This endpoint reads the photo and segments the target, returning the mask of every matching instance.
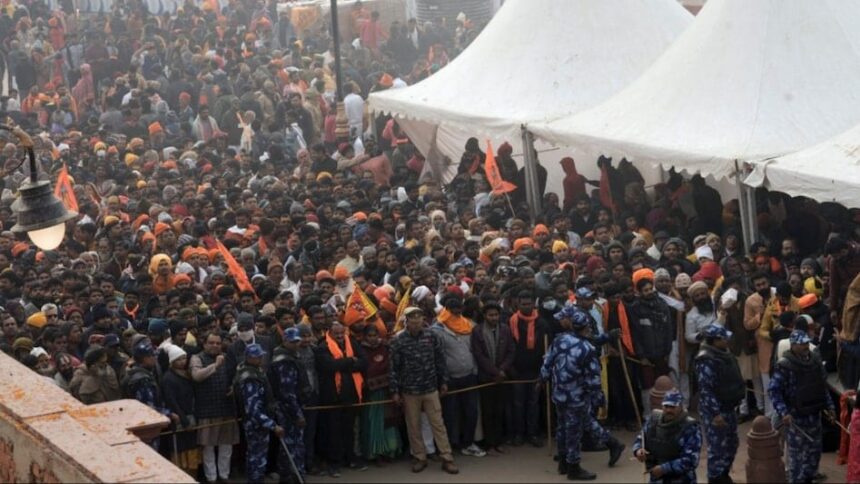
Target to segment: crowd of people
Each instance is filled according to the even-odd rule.
[[[274,2],[233,0],[220,12],[212,2],[185,3],[175,15],[151,16],[140,2],[116,1],[109,15],[80,16],[62,0],[56,10],[37,0],[7,3],[0,10],[0,32],[8,89],[0,104],[6,119],[33,134],[42,177],[57,180],[63,200],[79,212],[57,250],[43,251],[12,231],[14,188],[29,172],[18,167],[24,151],[10,137],[0,140],[6,185],[0,197],[0,347],[86,404],[134,397],[169,418],[176,435],[149,442],[193,476],[212,482],[225,481],[237,465],[253,483],[276,471],[282,478],[363,469],[411,454],[413,472],[422,472],[433,458],[446,473],[458,473],[454,453],[476,458],[557,439],[559,470],[573,480],[596,477],[579,465],[581,449],[608,450],[614,466],[625,447],[610,430],[643,430],[631,447],[656,482],[694,481],[700,446],[708,442],[708,480],[729,483],[739,423],[766,414],[785,434],[790,482],[817,480],[824,418],[835,418],[823,371],[837,372],[844,388],[855,389],[860,377],[860,211],[772,192],[758,191],[758,242],[743,246],[737,200],[726,201],[700,178],[676,175],[648,190],[633,163],[600,157],[601,181],[583,178],[572,158],[561,159],[564,193],[546,192],[547,170],[539,165],[540,214],[531,221],[523,177],[506,142],[495,156],[501,177],[517,189],[495,194],[485,174],[486,155],[476,138],[466,144],[456,177],[447,184],[424,171],[424,158],[390,116],[372,116],[364,106],[369,92],[403,87],[427,77],[467,46],[480,29],[464,16],[419,25],[414,19],[382,27],[378,15],[357,1],[345,18],[351,35],[342,48],[346,133],[337,130],[335,60],[327,25],[295,33],[286,9]],[[661,375],[676,383],[659,408],[650,408],[649,392]],[[541,431],[549,417],[557,420],[555,437]],[[545,398],[556,405],[546,416]]]

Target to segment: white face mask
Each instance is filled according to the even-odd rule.
[[[245,331],[240,331],[238,332],[238,336],[243,342],[247,343],[253,340],[254,335],[254,331],[252,330],[249,330]]]

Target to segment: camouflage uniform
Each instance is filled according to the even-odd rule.
[[[305,453],[303,428],[297,426],[297,422],[304,419],[299,396],[302,392],[300,375],[303,371],[296,355],[290,355],[284,348],[280,347],[274,351],[274,355],[270,364],[269,375],[278,409],[278,418],[285,431],[284,440],[291,454],[298,471],[303,477],[305,473]],[[295,474],[283,447],[279,445],[279,452],[278,471],[282,478]]]
[[[269,434],[275,429],[276,424],[272,410],[272,391],[262,370],[243,363],[238,368],[236,378],[237,394],[240,400],[244,416],[242,422],[247,444],[246,457],[246,471],[248,481],[252,483],[263,481],[267,465],[267,456],[269,445]]]
[[[808,360],[802,360],[789,351],[776,364],[768,388],[768,394],[773,403],[777,419],[781,419],[786,415],[792,415],[792,425],[784,429],[787,447],[788,473],[788,481],[793,483],[804,482],[811,482],[817,473],[822,450],[822,433],[821,410],[835,411],[834,403],[827,388],[825,371],[819,356],[813,353]],[[804,332],[795,330],[790,336],[791,344],[807,344],[810,340]]]

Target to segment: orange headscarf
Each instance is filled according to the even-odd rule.
[[[473,327],[469,319],[461,315],[456,315],[452,313],[446,308],[439,313],[437,318],[443,325],[456,334],[461,335],[471,334]]]
[[[341,359],[345,357],[350,358],[354,357],[354,354],[349,337],[345,335],[344,340],[345,352],[341,350],[338,344],[331,336],[330,331],[327,331],[325,337],[328,349],[335,359]],[[359,402],[362,402],[362,396],[363,378],[360,372],[354,371],[352,376]],[[334,375],[337,394],[340,395],[342,384],[342,376],[340,371],[336,371]]]

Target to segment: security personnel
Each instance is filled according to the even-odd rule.
[[[795,329],[789,337],[790,349],[785,351],[775,366],[768,388],[768,394],[773,403],[777,418],[781,419],[787,441],[788,479],[791,483],[812,482],[817,473],[822,450],[822,431],[821,412],[824,411],[832,420],[835,415],[835,408],[827,386],[825,372],[820,356],[810,351],[809,346],[811,339],[805,331]]]
[[[541,370],[541,382],[552,379],[553,385],[552,399],[556,405],[558,417],[557,439],[559,448],[559,473],[567,473],[568,480],[595,480],[597,475],[581,468],[581,441],[584,433],[588,431],[597,445],[606,444],[610,451],[609,466],[614,466],[623,452],[624,445],[603,428],[593,416],[592,408],[603,404],[605,397],[602,392],[600,378],[601,369],[596,348],[588,341],[591,332],[587,315],[574,305],[569,303],[555,315],[563,331],[554,340],[544,360]]]
[[[696,469],[698,465],[702,442],[701,430],[696,420],[688,415],[683,405],[683,396],[676,388],[666,392],[662,401],[662,410],[653,410],[651,415],[646,421],[641,433],[637,437],[633,445],[634,456],[641,462],[645,462],[652,483],[674,483],[679,482],[696,483]],[[643,434],[645,437],[643,449]]]
[[[179,423],[179,416],[171,411],[165,406],[159,390],[159,386],[153,372],[156,366],[156,350],[149,341],[141,341],[133,350],[134,365],[128,369],[121,384],[125,397],[137,400],[163,415],[169,417],[174,424]],[[150,444],[154,449],[158,450],[160,441],[156,437]]]
[[[695,359],[696,376],[699,387],[699,413],[704,425],[708,449],[707,473],[709,483],[733,483],[729,475],[739,444],[737,429],[738,424],[735,409],[746,395],[746,384],[742,376],[735,355],[729,351],[728,346],[732,333],[719,324],[710,324],[703,330],[704,340],[699,353]]]
[[[284,428],[276,424],[274,411],[274,402],[273,393],[265,374],[261,368],[266,354],[261,345],[256,342],[247,346],[244,351],[245,361],[238,366],[234,384],[234,392],[239,399],[243,415],[242,423],[245,433],[247,445],[246,456],[246,470],[248,481],[252,483],[263,482],[267,463],[267,456],[269,445],[269,433],[274,432],[278,439],[285,436]]]
[[[305,474],[305,454],[303,430],[305,426],[305,421],[302,409],[302,397],[306,398],[309,389],[303,376],[307,374],[298,358],[298,351],[299,343],[302,339],[296,326],[285,329],[282,340],[282,344],[275,349],[269,368],[269,380],[272,385],[273,394],[278,406],[278,420],[285,429],[284,441],[291,455],[287,456],[282,446],[278,446],[279,450],[278,471],[281,477],[294,476],[297,471],[303,478]],[[290,463],[290,458],[295,466],[295,470]]]

